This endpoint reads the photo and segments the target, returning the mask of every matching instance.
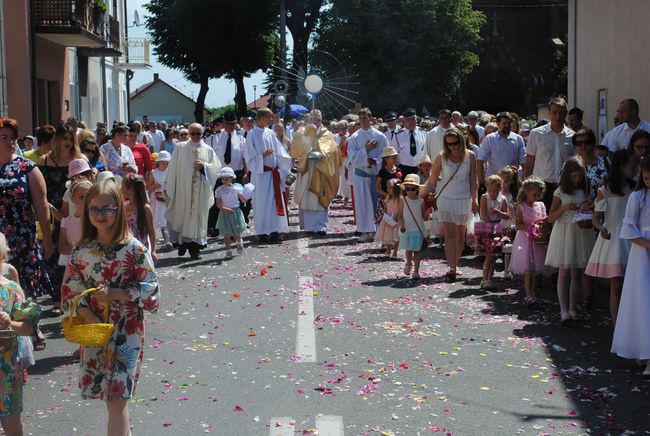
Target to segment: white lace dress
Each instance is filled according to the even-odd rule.
[[[457,225],[466,225],[472,216],[471,211],[471,205],[472,201],[471,197],[470,178],[470,155],[468,153],[458,169],[459,164],[442,157],[442,163],[441,180],[437,184],[439,195],[437,200],[438,210],[438,221],[442,223],[445,222],[453,223]]]

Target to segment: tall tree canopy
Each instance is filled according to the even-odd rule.
[[[421,108],[424,104],[431,108],[445,105],[455,96],[462,77],[470,72],[479,62],[478,57],[471,51],[480,41],[479,31],[485,20],[483,14],[472,9],[471,0],[411,0],[389,1],[365,0],[333,0],[331,7],[321,18],[321,25],[314,42],[314,48],[332,53],[345,63],[354,63],[360,82],[358,101],[381,113],[392,109],[399,110],[409,107]]]
[[[203,122],[203,109],[208,89],[208,79],[225,76],[235,81],[236,87],[235,101],[239,112],[243,113],[246,109],[246,99],[243,79],[258,70],[267,68],[272,62],[278,48],[277,27],[278,10],[276,2],[261,0],[240,1],[236,0],[151,0],[145,7],[151,13],[145,20],[150,31],[155,54],[163,65],[182,71],[187,79],[200,85],[195,111],[195,117],[198,122]]]

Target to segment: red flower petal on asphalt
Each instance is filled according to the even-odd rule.
[[[242,407],[238,405],[237,404],[234,408],[234,412],[242,412],[244,411]]]
[[[260,274],[263,276],[267,275],[267,270],[268,269],[264,268],[262,270],[261,268]]]
[[[574,410],[571,410],[567,413],[570,415],[575,415],[578,413]]]
[[[166,428],[171,426],[173,424],[169,423],[163,423],[163,427]]]

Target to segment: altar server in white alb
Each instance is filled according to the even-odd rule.
[[[288,221],[288,211],[282,195],[282,186],[285,180],[281,180],[280,172],[288,173],[291,168],[291,158],[285,149],[274,134],[268,127],[271,121],[272,111],[266,108],[262,108],[257,111],[257,125],[247,136],[244,154],[247,167],[251,174],[251,182],[256,188],[252,197],[255,232],[259,237],[260,243],[269,241],[274,243],[279,241],[279,233],[285,233],[289,232]]]
[[[415,109],[409,108],[402,114],[405,128],[400,130],[396,137],[395,143],[397,146],[399,166],[404,177],[408,174],[419,174],[418,164],[423,154],[424,147],[426,143],[427,132],[421,129],[417,125],[417,115]]]
[[[375,217],[375,211],[378,199],[378,194],[375,189],[375,180],[381,165],[381,153],[388,143],[385,135],[371,126],[372,113],[369,108],[364,108],[359,111],[359,128],[348,140],[348,157],[352,174],[357,231],[361,233],[359,242],[368,242],[373,238],[376,230]]]

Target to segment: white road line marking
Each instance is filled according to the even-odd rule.
[[[341,416],[321,415],[316,416],[316,427],[319,436],[344,436],[344,431],[343,420]]]
[[[297,344],[296,349],[296,354],[299,358],[299,362],[311,363],[316,362],[315,327],[314,322],[313,285],[313,281],[312,277],[304,276],[300,276],[300,294],[298,302]]]
[[[295,430],[295,421],[290,417],[272,417],[269,423],[270,427],[269,436],[294,436]]]
[[[297,240],[297,242],[298,250],[300,255],[304,256],[309,254],[309,239],[307,238],[301,238]]]

